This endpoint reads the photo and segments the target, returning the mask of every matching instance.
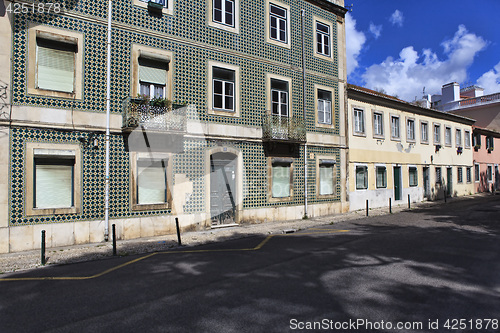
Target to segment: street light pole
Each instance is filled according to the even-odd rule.
[[[107,70],[106,93],[106,127],[105,150],[106,148],[105,157],[105,209],[104,213],[105,219],[105,225],[104,238],[106,242],[109,237],[109,200],[110,166],[110,112],[111,70],[111,33],[112,11],[112,0],[109,0],[108,11],[108,21],[107,56]]]

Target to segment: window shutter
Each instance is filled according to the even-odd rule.
[[[74,92],[75,68],[75,52],[70,50],[64,50],[65,47],[56,47],[56,44],[63,44],[61,43],[39,42],[37,48],[37,88],[71,93]],[[65,48],[75,47],[72,44]],[[54,47],[50,47],[50,44],[54,44]]]
[[[149,166],[138,166],[138,204],[151,204],[166,203],[166,183],[165,170],[163,167]]]
[[[273,165],[272,170],[272,197],[290,197],[290,165],[285,166],[285,165],[280,163],[280,164]]]
[[[162,85],[166,85],[167,75],[167,68],[168,64],[156,61],[145,59],[139,58],[139,80],[142,82],[146,82],[154,84]]]
[[[333,167],[333,164],[320,164],[319,168],[320,174],[320,195],[330,195],[334,193]]]
[[[43,163],[45,164],[36,164],[35,179],[35,208],[67,208],[73,206],[73,165],[51,165]]]

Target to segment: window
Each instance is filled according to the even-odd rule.
[[[231,27],[235,27],[235,5],[234,0],[213,0],[213,11],[212,16],[213,14],[212,20],[215,22],[226,25]]]
[[[83,34],[30,23],[28,31],[28,53],[27,88],[28,94],[32,94],[63,98],[78,99],[82,99],[83,38]]]
[[[364,126],[364,110],[360,109],[354,108],[354,133],[357,134],[364,134],[365,131]]]
[[[475,175],[475,182],[479,182],[480,180],[480,165],[478,164],[474,164],[475,173],[474,177]]]
[[[151,98],[166,98],[167,75],[168,67],[168,62],[164,62],[144,57],[140,57],[138,61],[139,65],[139,90],[141,95]]]
[[[442,178],[441,167],[436,167],[435,170],[436,181],[436,185],[441,185],[442,183]]]
[[[451,139],[452,141],[451,134],[451,128],[449,127],[445,127],[445,145],[447,146],[451,146],[452,142]]]
[[[418,172],[416,167],[409,167],[409,186],[412,187],[418,186]]]
[[[275,115],[285,116],[288,117],[289,115],[289,99],[288,95],[289,89],[289,82],[276,79],[271,79],[271,106],[272,114]]]
[[[132,98],[140,94],[146,96],[151,99],[156,98],[172,99],[172,66],[171,61],[172,57],[172,53],[167,51],[143,46],[142,45],[132,44],[132,73],[131,88]]]
[[[164,154],[156,153],[151,157],[148,153],[137,153],[135,152],[130,154],[131,162],[131,181],[132,193],[131,197],[132,203],[132,210],[147,210],[164,209],[169,208],[170,194],[168,184],[168,155]]]
[[[456,129],[456,145],[457,147],[461,147],[462,145],[462,131],[460,129]]]
[[[407,119],[407,141],[415,141],[415,123],[414,119]]]
[[[487,165],[487,178],[488,182],[493,182],[493,169],[492,165]]]
[[[464,133],[464,144],[465,148],[470,148],[471,145],[470,140],[470,131],[465,130]]]
[[[436,124],[434,124],[434,143],[436,144],[440,144],[440,125]]]
[[[173,15],[173,0],[152,0],[153,3],[157,3],[162,5],[163,6],[162,13]],[[147,9],[149,0],[132,0],[132,3],[136,6],[141,7]]]
[[[394,139],[399,139],[400,137],[400,128],[399,117],[397,116],[391,116],[391,137]]]
[[[428,123],[426,122],[421,122],[421,142],[424,143],[428,143],[429,138],[428,137]]]
[[[382,113],[374,112],[373,115],[373,130],[374,136],[383,137],[384,133],[383,128],[383,115]]]
[[[463,181],[463,168],[461,167],[457,167],[457,181],[458,183],[462,183]]]
[[[376,166],[376,184],[377,188],[386,188],[387,184],[387,179],[386,174],[387,174],[385,166]]]
[[[81,192],[81,174],[80,176],[81,165],[80,158],[81,154],[79,145],[36,143],[27,143],[27,156],[26,175],[27,193],[29,193],[26,198],[26,215],[40,215],[73,214],[80,212],[81,204],[80,194]]]
[[[331,56],[331,47],[330,43],[331,39],[330,34],[330,26],[325,24],[318,21],[316,21],[316,52],[321,55],[323,55],[329,57]]]
[[[356,166],[356,189],[367,189],[368,185],[368,176],[367,167],[365,166]]]
[[[471,167],[467,167],[466,170],[466,179],[467,183],[471,183],[471,178],[472,180],[471,173]]]
[[[234,111],[234,100],[235,94],[234,92],[235,88],[235,71],[233,70],[217,67],[212,67],[213,86],[213,109],[217,109],[227,111]]]
[[[473,133],[472,141],[473,146],[478,149],[481,147],[481,135],[478,133]]]
[[[274,3],[268,2],[269,17],[268,34],[268,41],[277,45],[286,46],[288,47],[290,45],[289,36],[289,6],[282,4],[278,5]]]
[[[155,3],[160,4],[165,8],[168,8],[168,0],[139,0],[145,2],[146,2],[146,3],[151,1],[151,2]]]
[[[324,90],[317,89],[317,105],[318,109],[317,111],[318,123],[323,124],[332,124],[332,92]]]
[[[488,151],[492,151],[494,148],[494,138],[491,136],[487,136],[486,139],[486,148]]]
[[[274,158],[272,161],[272,187],[271,192],[273,198],[286,198],[291,197],[292,175],[292,160],[288,159]]]
[[[319,195],[332,195],[335,193],[334,188],[335,183],[334,176],[334,172],[335,160],[331,159],[332,160],[321,159],[318,166],[319,168]]]

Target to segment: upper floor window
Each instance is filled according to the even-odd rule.
[[[384,135],[383,126],[383,115],[382,113],[374,112],[373,115],[373,132],[374,136],[382,136]]]
[[[434,126],[434,142],[435,144],[439,144],[440,142],[440,125],[436,124]]]
[[[400,126],[399,117],[397,116],[391,116],[391,137],[394,139],[399,139],[400,137]]]
[[[318,97],[317,104],[318,108],[317,113],[318,111],[318,123],[323,124],[332,124],[332,92],[319,89],[317,91]]]
[[[414,119],[407,119],[407,140],[410,141],[415,141],[415,123]]]
[[[456,129],[456,146],[462,146],[462,133],[460,129]]]
[[[451,146],[452,142],[451,132],[451,128],[449,127],[445,127],[445,145],[447,146]]]
[[[487,136],[486,139],[486,149],[490,151],[492,151],[494,147],[494,138],[491,136]]]
[[[330,31],[330,26],[327,25],[320,22],[316,21],[316,52],[319,54],[324,55],[330,57],[331,53],[330,40],[331,42]]]
[[[428,123],[426,122],[421,122],[421,142],[424,143],[428,143],[429,138],[428,137]]]
[[[272,114],[275,115],[285,116],[289,116],[289,86],[288,82],[276,79],[271,79],[271,98]]]
[[[481,144],[481,135],[478,133],[473,133],[472,139],[472,143],[475,148],[480,148]]]
[[[269,28],[270,38],[279,42],[287,44],[288,42],[288,9],[271,3],[269,5]]]
[[[148,8],[148,4],[149,2],[161,5],[163,7],[162,9],[162,13],[170,15],[173,15],[173,0],[131,0],[133,5],[146,9]]]
[[[465,130],[464,133],[464,144],[465,148],[470,148],[471,144],[470,139],[470,131]]]
[[[139,90],[141,95],[151,98],[165,98],[166,94],[167,79],[168,63],[149,59],[148,58],[140,57],[138,61],[139,63]]]
[[[213,11],[212,15],[213,15],[212,19],[214,22],[226,25],[230,27],[235,27],[235,0],[213,0]]]
[[[365,130],[364,123],[364,110],[355,108],[354,111],[354,132],[357,134],[364,134]]]
[[[214,66],[212,67],[213,87],[213,108],[226,111],[235,111],[235,105],[234,101],[235,97],[235,71],[233,70]]]
[[[139,0],[143,2],[144,2],[148,3],[146,2],[151,2],[155,3],[160,4],[165,8],[168,8],[168,0]]]

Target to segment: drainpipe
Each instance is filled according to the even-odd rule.
[[[112,0],[109,0],[108,13],[108,25],[107,58],[107,71],[106,94],[106,135],[105,142],[106,146],[105,159],[105,209],[104,213],[105,217],[105,225],[104,238],[107,242],[109,238],[109,193],[110,171],[110,99],[111,81],[111,31],[112,9]]]
[[[303,110],[304,126],[307,126],[306,121],[306,69],[305,46],[305,27],[304,23],[305,19],[305,11],[303,8],[301,11],[301,26],[302,56],[303,78]],[[308,191],[307,164],[308,160],[307,155],[307,130],[306,132],[306,141],[304,145],[304,218],[308,218]]]

